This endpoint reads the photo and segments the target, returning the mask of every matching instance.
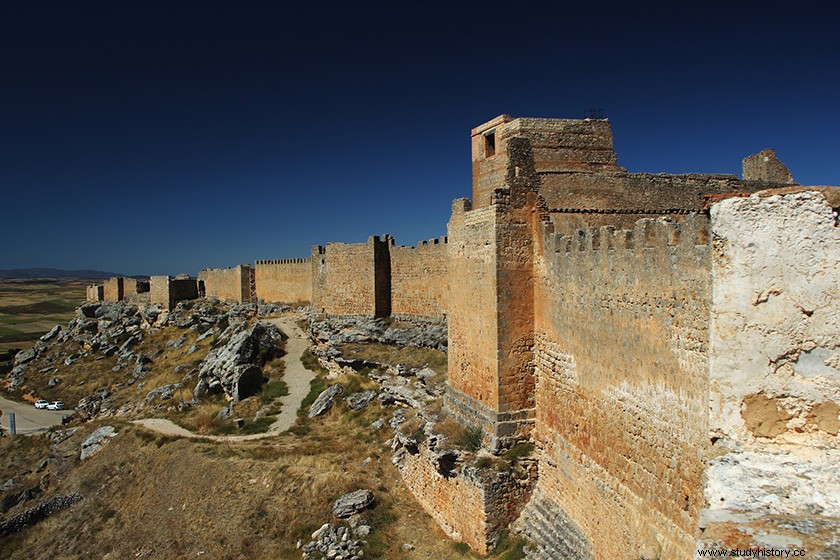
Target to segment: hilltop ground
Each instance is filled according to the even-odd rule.
[[[255,441],[222,442],[160,435],[130,422],[142,417],[165,417],[199,434],[232,434],[265,431],[278,411],[284,390],[284,358],[272,358],[263,367],[268,380],[261,392],[234,405],[220,395],[207,395],[196,405],[184,405],[192,396],[198,365],[225,341],[220,324],[201,341],[201,329],[170,324],[150,329],[132,351],[138,356],[154,356],[150,363],[138,363],[145,371],[130,384],[125,376],[136,369],[117,356],[79,350],[74,338],[55,343],[37,358],[50,367],[31,367],[21,391],[11,391],[11,397],[63,399],[70,405],[107,387],[109,405],[87,422],[79,416],[67,427],[39,436],[22,436],[0,439],[0,524],[53,497],[80,495],[82,500],[27,529],[0,537],[0,558],[196,558],[288,559],[304,557],[301,548],[323,524],[348,525],[332,515],[333,501],[346,492],[365,487],[373,492],[376,503],[352,522],[371,526],[363,549],[365,558],[409,559],[476,558],[464,545],[449,539],[403,486],[389,444],[394,433],[388,422],[395,409],[375,402],[355,411],[341,397],[325,415],[307,419],[305,412],[325,385],[326,373],[308,351],[302,362],[317,374],[295,426],[282,434]],[[434,369],[439,379],[446,374],[445,353],[436,350],[404,348],[379,344],[354,344],[345,349],[355,357]],[[92,457],[80,460],[81,445],[99,426],[112,426],[117,434]],[[365,370],[344,373],[337,380],[346,395],[378,387]],[[507,539],[493,558],[521,559],[521,544]],[[152,390],[182,381],[166,400],[146,397]],[[245,425],[238,429],[229,418],[244,417]],[[217,417],[224,407],[232,408],[228,420]],[[63,357],[76,357],[64,366]],[[59,384],[48,385],[57,376]]]

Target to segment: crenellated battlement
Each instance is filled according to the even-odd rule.
[[[612,226],[604,226],[579,229],[575,235],[565,235],[554,233],[552,224],[546,224],[543,229],[545,237],[544,244],[547,253],[562,253],[567,255],[584,252],[596,252],[614,250],[636,252],[643,249],[670,248],[683,248],[693,253],[695,246],[706,246],[709,242],[709,219],[704,215],[695,213],[680,222],[670,218],[644,218],[637,220],[633,229],[617,229]]]
[[[310,256],[305,258],[276,259],[266,260],[256,260],[255,263],[257,265],[272,265],[295,264],[307,264],[311,262]]]

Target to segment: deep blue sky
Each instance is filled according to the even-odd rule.
[[[312,244],[364,241],[369,234],[392,233],[400,245],[444,234],[451,200],[470,193],[469,129],[497,115],[580,118],[587,107],[602,107],[612,123],[619,163],[631,171],[738,173],[742,157],[771,146],[801,184],[840,184],[840,46],[834,18],[819,4],[798,3],[778,12],[770,3],[671,3],[671,7],[638,3],[518,3],[394,2],[373,8],[360,3],[287,3],[85,2],[6,3],[0,15],[0,191],[3,212],[0,268],[43,266],[104,269],[130,274],[172,274],[269,258],[306,257]]]

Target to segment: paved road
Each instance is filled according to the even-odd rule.
[[[17,434],[30,434],[45,431],[51,427],[56,425],[60,425],[62,416],[71,412],[67,410],[59,411],[51,411],[43,409],[36,409],[31,403],[21,403],[5,399],[0,395],[0,409],[3,413],[0,423],[3,427],[5,433],[8,434],[9,426],[9,413],[14,411],[16,419]]]
[[[228,442],[260,439],[274,436],[289,429],[294,423],[301,403],[310,390],[310,383],[315,374],[304,367],[300,359],[310,344],[307,336],[295,322],[300,319],[300,315],[289,315],[280,318],[272,319],[263,319],[263,322],[274,324],[289,336],[286,342],[286,353],[283,358],[285,365],[283,380],[288,386],[289,394],[281,398],[281,411],[276,420],[265,433],[237,436],[218,436],[198,435],[179,426],[167,419],[154,418],[137,420],[133,422],[149,429],[163,434],[184,437],[195,437],[203,439]]]

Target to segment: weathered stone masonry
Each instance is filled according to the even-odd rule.
[[[308,305],[312,303],[312,266],[310,258],[299,258],[297,259],[267,260],[258,260],[255,264],[255,277],[256,295],[259,300],[270,302],[281,302]]]
[[[837,448],[836,324],[832,320],[819,336],[792,335],[773,356],[754,358],[717,344],[725,363],[800,363],[821,380],[810,382],[807,398],[775,397],[790,394],[790,386],[773,386],[772,397],[744,382],[736,384],[745,394],[728,398],[719,394],[715,326],[721,300],[713,290],[713,269],[739,254],[715,249],[705,205],[715,209],[737,204],[724,199],[792,184],[790,175],[770,150],[746,159],[743,180],[727,175],[657,175],[628,173],[617,166],[607,122],[499,118],[473,130],[474,201],[456,200],[449,226],[450,279],[448,412],[465,423],[483,428],[489,449],[500,448],[530,436],[540,449],[539,480],[517,526],[537,543],[536,558],[691,558],[696,547],[723,543],[737,533],[741,544],[762,544],[747,533],[770,526],[775,535],[822,550],[838,526],[835,502],[798,496],[804,503],[780,509],[788,520],[766,515],[766,507],[753,503],[723,514],[716,500],[722,486],[742,495],[745,489],[724,474],[736,458],[727,447],[744,445],[744,437],[721,437],[710,422],[709,405],[715,419],[768,416],[784,434],[810,433],[798,451],[800,457],[815,453],[806,469],[811,496],[840,495],[840,489],[816,473],[816,466],[830,464]],[[771,243],[742,228],[738,233],[753,253],[765,247],[769,254],[783,254],[785,245],[802,249],[797,262],[779,262],[777,275],[763,281],[758,271],[743,270],[733,290],[746,302],[772,300],[790,288],[798,294],[817,288],[831,318],[838,309],[837,288],[821,279],[838,267],[824,255],[839,248],[833,237],[821,233],[819,245],[810,241],[816,234],[795,224],[814,219],[837,236],[830,205],[823,200],[822,210],[777,218],[771,238],[787,237],[786,242]],[[795,452],[790,447],[760,460],[754,453],[739,471],[741,486],[767,487],[768,466]],[[802,329],[781,326],[821,308],[798,295],[789,315],[756,322],[755,333],[776,321],[781,332],[797,333]],[[809,509],[826,513],[813,522],[833,529],[819,538],[794,529]],[[720,317],[736,318],[728,336],[737,341],[746,320],[725,310]],[[744,508],[753,521],[751,530],[736,530]],[[792,269],[807,270],[814,280],[797,284]],[[479,551],[493,535],[484,535],[469,542]],[[766,372],[754,372],[755,383],[768,378]],[[768,421],[752,420],[763,431]],[[761,251],[755,259],[766,271]],[[764,495],[764,503],[780,499]]]
[[[205,296],[239,303],[252,301],[252,288],[254,269],[249,265],[239,265],[235,267],[223,269],[205,269],[200,272],[198,278],[199,282],[203,282]]]
[[[618,165],[608,120],[514,119],[505,114],[472,130],[473,193],[453,203],[447,238],[399,248],[389,236],[369,238],[368,243],[314,246],[310,258],[255,263],[252,291],[260,300],[310,303],[313,315],[393,317],[448,322],[448,382],[444,411],[465,425],[482,429],[484,450],[498,453],[522,440],[535,443],[536,472],[527,484],[511,484],[473,468],[445,477],[428,456],[408,455],[399,467],[408,488],[449,534],[485,554],[510,523],[533,541],[530,559],[670,559],[695,557],[697,547],[804,547],[812,558],[840,558],[840,236],[836,221],[840,195],[834,187],[799,187],[771,149],[744,159],[743,178],[717,174],[678,175],[630,173]],[[199,295],[199,280],[153,276],[149,301],[168,307]],[[202,273],[206,294],[246,301],[242,269]],[[111,279],[105,286],[89,286],[88,299],[127,298],[126,279]]]

